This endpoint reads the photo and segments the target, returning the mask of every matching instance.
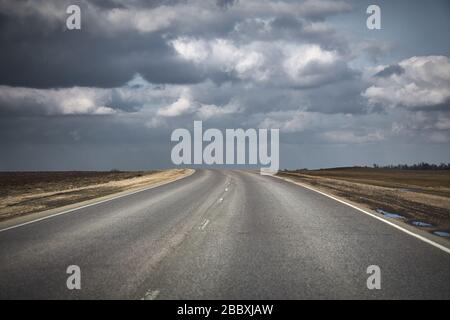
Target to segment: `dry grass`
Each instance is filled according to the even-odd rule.
[[[123,191],[151,185],[176,178],[186,174],[190,170],[180,169],[163,171],[127,172],[0,172],[0,221],[32,213],[60,207],[104,196]]]
[[[358,168],[340,168],[342,169],[308,170],[281,172],[278,174],[312,185],[332,194],[351,200],[373,210],[380,209],[404,216],[407,223],[418,221],[430,223],[434,226],[423,229],[430,231],[450,231],[450,171],[424,171]]]

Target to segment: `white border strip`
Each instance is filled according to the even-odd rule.
[[[158,184],[153,185],[146,188],[119,195],[114,197],[103,200],[64,211],[33,220],[22,223],[1,229],[0,228],[0,233],[6,231],[17,228],[37,222],[48,219],[58,216],[76,211],[82,209],[100,204],[110,201],[128,196],[142,192],[161,186],[177,181],[181,179],[186,178],[192,175],[196,171],[193,169],[190,170],[194,170],[189,174],[185,176],[179,177],[173,180],[168,181]]]
[[[273,176],[273,177],[292,183],[310,190],[318,193],[341,203],[353,208],[385,223],[416,238],[433,246],[449,254],[450,254],[450,249],[425,237],[408,230],[400,226],[385,219],[358,207],[340,199],[311,187],[306,185],[287,178],[277,176]]]

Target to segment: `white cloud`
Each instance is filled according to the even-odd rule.
[[[267,66],[264,65],[265,61],[264,56],[256,44],[237,47],[231,40],[225,39],[216,39],[209,41],[183,37],[173,40],[171,44],[180,56],[195,63],[212,68],[216,68],[221,71],[226,72],[234,72],[240,79],[252,79],[258,81],[264,81],[267,77]]]
[[[200,119],[205,120],[210,118],[217,117],[225,115],[238,113],[241,112],[240,108],[235,104],[233,102],[222,107],[216,105],[206,104],[202,104],[198,110],[197,111],[197,115]]]
[[[185,89],[180,95],[176,101],[166,106],[159,108],[156,113],[157,118],[171,118],[190,114],[197,118],[204,120],[208,119],[241,112],[242,111],[238,104],[231,101],[227,104],[221,106],[214,104],[207,104],[195,99],[192,94],[191,90]]]
[[[284,48],[285,56],[286,57],[283,63],[283,68],[285,72],[295,84],[302,86],[309,86],[321,83],[331,76],[327,73],[333,69],[338,61],[338,57],[336,52],[323,50],[317,45],[289,45]]]
[[[40,89],[0,86],[0,105],[4,105],[14,109],[10,111],[19,113],[25,111],[34,114],[61,115],[90,114],[112,114],[118,111],[105,105],[108,101],[108,91],[104,89],[99,89],[78,87],[63,89]]]
[[[369,132],[368,133],[364,132],[359,132],[357,133],[353,131],[347,130],[336,130],[334,131],[323,132],[322,136],[326,141],[335,143],[346,144],[360,144],[373,142],[377,142],[385,140],[385,135],[381,131]]]
[[[153,32],[170,27],[176,27],[183,28],[185,31],[203,25],[206,29],[210,25],[214,25],[225,20],[237,22],[241,20],[243,16],[253,16],[258,15],[262,17],[270,17],[284,15],[289,15],[301,18],[316,18],[329,16],[335,14],[349,11],[351,7],[347,2],[343,1],[319,0],[308,0],[300,2],[262,0],[253,0],[237,1],[225,11],[214,3],[216,1],[188,0],[168,6],[163,5],[152,8],[115,8],[108,11],[104,15],[100,15],[100,19],[99,23],[105,28],[119,30],[130,29],[145,33]]]
[[[126,29],[128,28],[136,30],[143,33],[154,32],[168,27],[177,19],[177,12],[170,7],[166,6],[162,6],[151,9],[142,10],[136,9],[129,9],[115,8],[105,13],[105,24],[109,24],[112,28],[119,29]]]
[[[398,65],[403,71],[381,76],[372,76],[373,85],[366,90],[362,95],[368,99],[370,104],[380,104],[384,106],[391,107],[403,106],[411,109],[438,106],[450,102],[450,58],[443,56],[423,56],[421,57],[414,57],[401,61]]]
[[[322,17],[349,11],[351,7],[347,2],[343,1],[319,0],[308,0],[300,2],[300,1],[291,2],[287,1],[254,0],[248,0],[244,1],[240,1],[232,8],[234,12],[252,14],[265,14],[270,13],[280,15],[292,14],[301,17]]]
[[[52,89],[41,89],[18,87],[0,86],[0,111],[6,111],[16,114],[53,115],[63,115],[96,114],[101,115],[118,113],[122,111],[135,112],[140,109],[156,110],[168,105],[169,102],[181,96],[187,90],[184,86],[172,85],[167,85],[163,87],[159,87],[148,83],[139,76],[137,76],[123,87],[106,89],[107,88],[79,87]]]
[[[287,85],[301,87],[308,87],[320,85],[333,80],[342,73],[346,71],[346,66],[336,51],[323,50],[318,44],[295,45],[287,41],[255,41],[239,45],[228,39],[219,39],[207,40],[182,37],[174,40],[170,43],[178,54],[185,59],[205,67],[218,70],[232,74],[243,80],[252,80],[258,83],[264,83],[279,86]]]
[[[206,60],[210,54],[208,44],[203,40],[190,39],[185,37],[182,37],[171,41],[171,44],[177,52],[180,55],[184,58],[188,60],[193,61],[196,63],[200,63]]]
[[[187,96],[182,96],[178,98],[178,100],[171,104],[165,107],[161,108],[157,111],[157,115],[159,116],[166,117],[174,117],[182,115],[188,113],[190,113],[193,107],[192,102],[189,96],[185,95]]]

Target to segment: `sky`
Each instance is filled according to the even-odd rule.
[[[280,168],[318,168],[344,166],[428,162],[450,162],[450,29],[450,3],[446,0],[335,1],[327,0],[284,1],[254,0],[168,0],[150,1],[86,0],[80,1],[0,0],[0,170],[142,170],[172,167],[170,135],[175,128],[193,129],[193,120],[202,120],[204,128],[280,129]],[[366,9],[373,3],[381,8],[381,30],[368,30]],[[81,30],[67,30],[67,7],[74,4],[81,8]]]

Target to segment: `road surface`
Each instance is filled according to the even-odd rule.
[[[244,171],[216,170],[198,170],[191,176],[166,185],[12,229],[0,232],[0,299],[45,299],[207,299],[401,299],[433,298],[450,300],[450,255],[432,246],[358,211],[312,191],[275,178]],[[371,265],[378,265],[381,270],[381,290],[367,290],[367,267]],[[67,290],[68,265],[78,265],[81,270],[81,290]]]

